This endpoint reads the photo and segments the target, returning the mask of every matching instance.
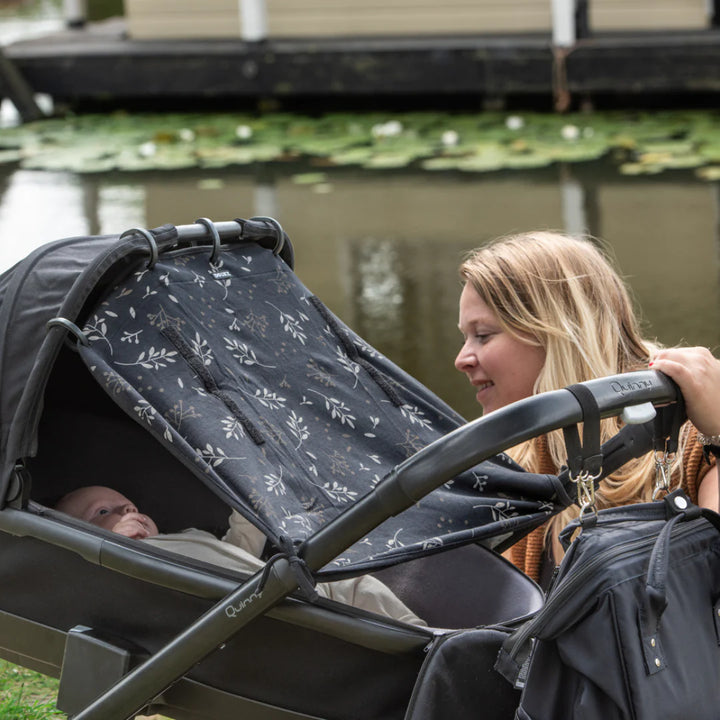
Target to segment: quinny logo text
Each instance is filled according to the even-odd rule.
[[[611,383],[611,389],[622,396],[628,393],[635,391],[652,388],[652,382],[647,380],[636,380],[638,381],[616,382]]]

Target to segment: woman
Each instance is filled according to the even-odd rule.
[[[720,364],[706,348],[663,349],[642,336],[627,288],[602,252],[591,242],[552,232],[532,232],[501,238],[472,252],[459,269],[464,285],[460,300],[459,326],[465,341],[454,363],[476,389],[477,400],[487,413],[533,394],[554,390],[593,378],[650,368],[667,373],[681,387],[690,421],[682,430],[679,450],[672,467],[673,486],[680,484],[696,503],[718,510],[718,474],[713,462],[705,458],[703,444],[720,446]],[[556,535],[579,510],[572,506],[515,545],[508,553],[512,561],[542,585],[548,570],[561,559],[562,552]],[[656,470],[651,454],[626,465],[622,470],[601,482],[597,497],[598,508],[651,500]],[[556,473],[567,459],[561,430],[512,448],[508,454],[532,472]],[[603,442],[618,432],[620,420],[612,418],[601,421]]]

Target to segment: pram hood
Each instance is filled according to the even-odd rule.
[[[110,237],[69,239],[43,247],[0,278],[0,389],[2,420],[2,493],[7,499],[15,462],[34,455],[44,387],[68,327],[73,331],[81,358],[108,395],[228,505],[257,525],[277,547],[297,546],[364,497],[386,476],[423,449],[461,427],[465,421],[431,392],[369,346],[313,296],[292,271],[292,249],[277,223],[259,219],[204,226],[214,245],[186,245],[182,230],[171,226]],[[339,555],[319,573],[332,577],[375,569],[473,541],[502,549],[571,501],[556,476],[529,474],[501,453],[464,472],[466,457],[454,462],[451,436],[437,458],[427,451],[416,464],[439,488],[425,498],[407,496],[408,511],[390,518]],[[512,435],[513,416],[508,417],[507,437]],[[219,227],[228,240],[221,251]]]
[[[108,283],[148,256],[151,249],[147,238],[139,231],[121,235],[71,237],[44,244],[0,276],[0,498],[8,500],[8,486],[16,460],[36,455],[38,422],[43,406],[42,397],[48,378],[65,337],[64,332],[49,332],[48,321],[57,317],[75,320]],[[222,223],[225,232],[229,225],[235,236],[272,246],[277,242],[275,228],[268,222]],[[158,252],[181,241],[182,232],[173,226],[165,226],[152,232],[153,250]],[[281,253],[292,264],[292,247],[288,244]]]

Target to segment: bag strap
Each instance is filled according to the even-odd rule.
[[[677,490],[664,497],[663,502],[669,519],[660,532],[655,542],[649,559],[646,580],[644,602],[638,607],[638,623],[646,671],[649,676],[666,668],[665,656],[659,633],[659,627],[662,616],[667,606],[667,580],[669,567],[670,545],[672,532],[678,523],[703,518],[708,522],[720,533],[720,515],[708,509],[695,506],[681,490]]]
[[[567,457],[567,466],[571,476],[577,478],[583,473],[587,473],[592,477],[600,474],[602,467],[603,457],[600,447],[600,411],[596,400],[593,394],[585,385],[575,384],[564,388],[572,393],[580,405],[582,413],[583,431],[582,444],[580,440],[578,428],[575,424],[563,428]]]
[[[681,490],[676,490],[663,498],[663,505],[669,519],[659,534],[653,548],[648,565],[648,570],[646,580],[646,590],[650,614],[649,619],[656,628],[667,604],[666,587],[670,549],[670,542],[672,530],[678,523],[692,520],[702,517],[712,525],[720,534],[720,515],[708,509],[700,507],[692,503],[686,494]]]
[[[564,427],[563,431],[567,456],[567,466],[569,473],[569,478],[576,486],[576,502],[581,507],[581,516],[588,512],[595,513],[595,488],[602,474],[603,455],[600,444],[600,411],[593,393],[583,384],[575,384],[564,388],[574,395],[580,406],[583,425],[583,436],[581,444],[577,424]]]

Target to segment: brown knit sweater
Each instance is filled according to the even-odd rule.
[[[514,545],[505,553],[510,560],[534,580],[539,582],[545,548],[544,535],[545,529],[544,524],[533,531]],[[704,459],[702,446],[697,441],[697,431],[691,425],[682,459],[684,480],[681,486],[693,502],[697,502],[699,486],[704,476],[711,467]],[[532,471],[543,474],[556,474],[557,470],[552,461],[548,452],[544,452],[537,467]],[[544,449],[548,448],[545,443]]]

